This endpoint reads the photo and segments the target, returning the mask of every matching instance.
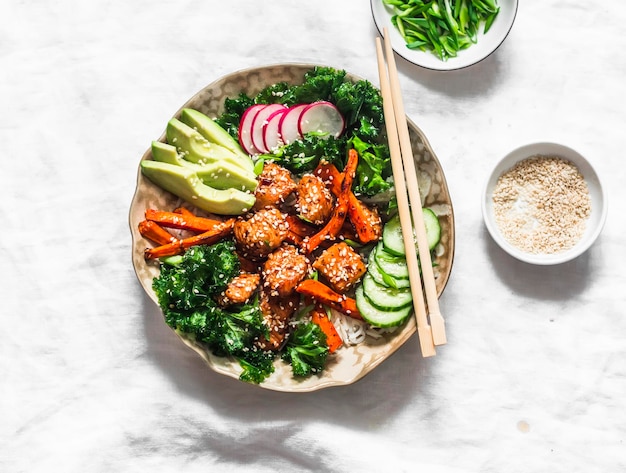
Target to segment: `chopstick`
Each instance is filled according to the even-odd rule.
[[[418,334],[422,357],[434,356],[436,352],[433,341],[431,328],[428,321],[417,260],[417,254],[412,236],[413,232],[406,186],[399,140],[391,96],[391,92],[380,39],[376,37],[376,45],[381,91],[383,98],[383,108],[389,144],[396,195],[405,250]]]
[[[384,28],[385,47],[387,60],[387,68],[380,38],[376,37],[376,46],[381,89],[386,127],[388,136],[399,214],[404,241],[420,345],[424,357],[435,355],[435,345],[446,344],[445,323],[440,312],[430,253],[425,232],[419,188],[415,166],[393,53],[388,38],[388,30]],[[422,284],[413,235],[413,222],[415,226],[415,232],[424,280],[424,291],[427,297],[430,319],[429,323],[422,290]]]
[[[388,66],[392,97],[405,173],[411,206],[411,211],[415,228],[424,286],[434,344],[439,345],[445,344],[447,340],[445,329],[445,322],[440,310],[430,251],[428,245],[424,223],[419,188],[406,117],[403,104],[395,60],[387,27],[383,28],[385,48]]]

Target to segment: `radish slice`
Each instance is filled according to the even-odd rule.
[[[327,134],[336,138],[340,136],[344,129],[345,123],[341,114],[334,104],[326,101],[319,101],[311,104],[305,108],[300,117],[298,124],[299,131],[301,135],[311,132],[315,132]]]
[[[267,122],[263,126],[263,143],[265,148],[269,151],[271,151],[278,147],[282,142],[279,131],[279,124],[282,117],[288,110],[286,107],[275,111],[268,117]]]
[[[285,110],[287,107],[281,104],[268,104],[258,112],[254,118],[251,128],[251,139],[253,146],[262,153],[266,153],[270,151],[265,146],[263,140],[263,128],[270,116],[275,112],[279,110]]]
[[[285,144],[289,144],[298,139],[303,138],[299,131],[299,122],[301,113],[310,105],[308,104],[299,104],[290,107],[288,111],[283,114],[280,120],[279,126],[279,130],[282,142]]]
[[[242,147],[248,154],[253,155],[260,154],[261,151],[255,147],[252,141],[252,125],[257,114],[266,107],[266,105],[258,104],[252,106],[245,110],[242,116],[239,127],[239,141]]]

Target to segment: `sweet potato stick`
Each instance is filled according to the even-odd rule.
[[[346,166],[344,173],[344,178],[341,183],[341,190],[338,197],[336,206],[331,217],[324,227],[317,233],[306,239],[303,245],[304,252],[308,254],[312,252],[325,240],[335,238],[341,229],[346,218],[349,205],[349,197],[358,162],[358,155],[355,149],[350,149]]]
[[[188,215],[181,213],[164,211],[152,209],[147,209],[145,213],[146,220],[153,221],[164,227],[182,229],[199,232],[205,232],[212,229],[217,225],[221,223],[221,221],[193,215]]]
[[[186,217],[195,217],[195,214],[185,207],[182,207],[182,206],[175,209],[174,212],[177,213],[181,214]]]
[[[320,327],[322,331],[326,336],[327,345],[330,353],[333,353],[344,343],[332,322],[321,305],[317,304],[311,312],[311,321]]]
[[[370,209],[355,196],[353,192],[350,192],[349,199],[348,214],[348,218],[354,226],[361,243],[368,243],[379,239],[381,235],[380,228],[383,226],[372,224],[372,219],[378,220],[380,225],[380,218],[375,211]],[[338,198],[341,191],[341,183],[343,180],[343,175],[332,163],[322,162],[316,169],[314,173],[324,181],[331,192]]]
[[[356,300],[334,291],[323,283],[313,279],[307,279],[298,284],[295,291],[303,295],[311,297],[320,303],[324,304],[356,319],[362,319],[359,311],[356,305]]]
[[[173,242],[150,249],[145,249],[144,256],[147,260],[180,254],[192,246],[203,244],[213,244],[222,239],[232,231],[236,219],[230,219],[217,225],[210,230],[205,232],[188,238],[177,240]]]
[[[145,238],[150,240],[155,243],[159,245],[165,245],[173,242],[178,239],[171,234],[155,222],[147,220],[143,220],[138,224],[138,228],[141,235]]]

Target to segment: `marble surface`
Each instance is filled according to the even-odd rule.
[[[131,264],[128,213],[140,157],[178,107],[202,87],[229,72],[258,65],[286,62],[313,62],[339,67],[378,83],[374,44],[376,30],[366,0],[188,2],[59,1],[53,2],[6,0],[0,5],[0,135],[1,293],[0,394],[0,472],[328,471],[533,472],[614,472],[626,470],[626,319],[624,315],[626,178],[623,165],[626,77],[625,4],[607,1],[590,7],[571,0],[522,1],[511,35],[494,55],[467,70],[439,73],[398,61],[407,113],[428,137],[445,170],[455,207],[457,247],[452,277],[440,303],[448,327],[448,342],[434,358],[422,359],[415,337],[371,374],[350,386],[294,395],[263,390],[215,374],[171,332],[137,282]],[[603,234],[590,250],[572,262],[554,267],[535,267],[513,260],[494,244],[483,225],[480,208],[481,188],[496,160],[518,145],[543,140],[560,142],[580,151],[594,163],[608,192],[610,208]]]

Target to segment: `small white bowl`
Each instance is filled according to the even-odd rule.
[[[525,145],[518,148],[509,153],[496,165],[488,179],[484,189],[482,201],[482,210],[485,224],[491,236],[500,247],[512,256],[524,262],[540,265],[551,265],[563,263],[572,260],[586,251],[594,242],[600,234],[605,222],[607,213],[607,198],[597,174],[590,163],[578,152],[566,146],[554,143],[544,142]],[[567,250],[555,253],[532,253],[524,251],[510,243],[501,233],[495,220],[493,204],[493,193],[500,176],[520,161],[535,156],[553,156],[568,160],[576,166],[585,180],[588,188],[591,201],[591,213],[586,223],[586,228],[584,234],[574,246]]]
[[[385,27],[387,26],[393,50],[407,61],[424,68],[440,71],[448,71],[466,68],[481,61],[492,54],[504,41],[513,27],[518,8],[518,0],[498,0],[500,11],[488,32],[484,34],[481,30],[478,34],[476,43],[464,50],[460,51],[456,57],[443,61],[431,52],[409,49],[397,28],[392,24],[391,20],[393,9],[384,4],[382,0],[370,0],[370,4],[374,21],[381,36]]]

